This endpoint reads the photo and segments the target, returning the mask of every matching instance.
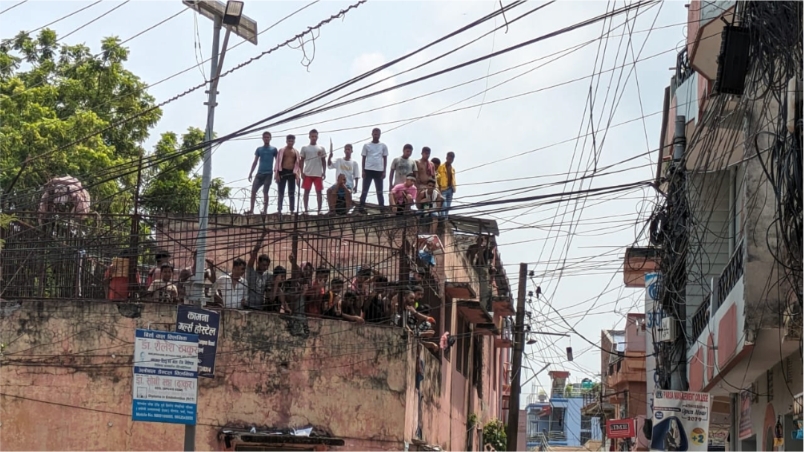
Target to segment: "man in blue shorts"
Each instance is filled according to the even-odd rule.
[[[269,191],[273,176],[274,165],[278,152],[276,148],[270,145],[271,137],[270,132],[265,131],[262,136],[264,145],[256,149],[255,156],[248,178],[249,183],[253,181],[251,192],[251,199],[250,208],[247,214],[253,213],[254,209],[257,191],[263,187],[264,203],[262,214],[266,213],[269,200]],[[259,166],[256,177],[252,178],[254,171]]]

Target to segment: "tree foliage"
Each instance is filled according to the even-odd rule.
[[[45,28],[35,38],[23,33],[0,44],[0,189],[6,191],[17,176],[11,192],[3,194],[25,208],[37,201],[36,193],[50,178],[69,175],[79,178],[92,195],[92,209],[99,212],[128,213],[133,208],[137,163],[141,155],[148,155],[142,145],[162,115],[145,83],[125,67],[129,52],[116,37],[108,37],[102,40],[99,54],[95,55],[83,44],[70,45],[59,41],[54,31]],[[181,191],[177,197],[162,196],[150,199],[148,207],[156,212],[176,208],[190,212],[192,205],[180,205],[181,201],[190,202],[192,191],[198,197],[201,181],[189,175],[200,160],[200,153],[189,153],[178,166],[167,162],[143,172],[144,186],[161,195],[171,187]],[[164,134],[154,153],[179,142],[175,134]],[[225,197],[227,192],[219,180],[217,194]],[[197,128],[181,140],[197,138]],[[83,140],[100,129],[104,132]]]
[[[194,169],[202,163],[203,153],[201,149],[189,152],[176,152],[203,143],[204,132],[197,128],[190,127],[180,138],[173,132],[163,133],[153,152],[159,163],[147,170],[145,179],[146,183],[141,197],[143,209],[153,214],[174,213],[197,213],[199,208],[201,181],[200,175],[192,175]],[[210,189],[210,213],[222,213],[229,212],[229,208],[220,202],[230,197],[230,188],[225,186],[222,179],[212,179]],[[170,155],[169,159],[161,160]]]
[[[491,445],[495,450],[500,451],[507,450],[507,436],[505,426],[499,419],[493,419],[484,425],[483,430],[483,438],[485,445]]]

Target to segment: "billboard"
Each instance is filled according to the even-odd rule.
[[[608,438],[615,439],[620,439],[633,438],[637,436],[636,429],[636,420],[632,418],[627,419],[615,419],[606,421],[606,434]]]
[[[197,389],[198,341],[197,335],[137,329],[135,336],[135,350],[133,367],[132,408],[132,421],[142,421],[196,425]]]
[[[651,451],[707,451],[709,444],[708,436],[711,405],[710,394],[702,393],[667,390],[657,390],[654,397],[653,426],[651,444]]]
[[[659,387],[658,380],[658,376],[656,372],[656,360],[654,355],[658,350],[657,342],[659,337],[659,330],[664,314],[659,301],[659,296],[661,277],[659,273],[645,273],[645,280],[646,287],[645,302],[646,326],[645,342],[646,340],[646,357],[645,361],[646,369],[646,396],[647,404],[646,419],[652,419],[653,407],[653,401],[655,389]]]

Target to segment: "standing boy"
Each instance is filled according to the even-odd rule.
[[[408,174],[417,174],[417,166],[415,161],[410,158],[413,150],[413,146],[409,144],[405,144],[403,147],[403,152],[402,156],[394,159],[391,166],[389,186],[389,192],[397,184],[404,183]]]
[[[443,206],[444,208],[444,215],[446,216],[451,206],[453,196],[457,189],[457,184],[455,178],[455,171],[452,165],[454,161],[455,156],[454,152],[448,152],[446,156],[446,162],[438,168],[438,177],[439,187],[444,200]]]
[[[317,199],[317,208],[318,214],[321,214],[322,206],[322,199],[323,181],[325,177],[326,163],[327,152],[323,146],[317,145],[318,133],[316,129],[312,129],[309,133],[310,144],[301,148],[301,164],[303,175],[302,187],[304,191],[304,196],[303,198],[305,213],[308,213],[309,194],[312,186],[315,187]]]
[[[272,135],[267,131],[262,134],[263,146],[257,148],[255,152],[255,156],[248,178],[249,182],[252,182],[252,176],[259,163],[259,168],[257,172],[256,178],[253,179],[253,183],[251,191],[251,202],[248,214],[253,214],[257,191],[263,187],[264,203],[262,214],[266,213],[269,200],[269,191],[271,184],[274,171],[274,165],[278,152],[276,148],[270,145]]]
[[[431,149],[426,146],[422,148],[421,155],[421,159],[416,162],[417,170],[417,184],[420,192],[425,188],[429,180],[435,177],[435,170],[433,165],[430,161]]]
[[[283,205],[286,186],[288,190],[290,213],[295,212],[295,190],[300,177],[300,156],[298,151],[294,148],[295,140],[295,135],[288,135],[286,139],[286,146],[279,150],[277,157],[277,163],[274,167],[274,178],[278,185],[278,212],[281,216]]]
[[[336,169],[336,183],[340,175],[343,174],[346,179],[345,184],[352,193],[355,193],[360,174],[357,162],[351,159],[353,149],[351,144],[346,144],[344,147],[344,158],[338,158],[333,164],[332,160],[333,156],[333,148],[332,141],[330,141],[330,151],[327,163],[328,169]]]
[[[360,199],[360,207],[364,208],[369,188],[373,181],[377,197],[379,206],[383,208],[384,204],[383,188],[382,183],[386,176],[388,150],[385,144],[380,142],[381,132],[379,128],[372,129],[372,142],[364,144],[361,152],[362,158],[362,174],[363,182],[362,191]]]

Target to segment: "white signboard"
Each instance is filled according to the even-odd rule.
[[[710,394],[702,393],[666,390],[656,390],[654,399],[653,426],[651,444],[651,451],[707,451],[709,444],[708,432],[710,419],[711,401]]]
[[[664,316],[659,300],[659,293],[661,278],[659,273],[645,273],[646,294],[645,298],[646,332],[645,336],[646,344],[646,396],[647,404],[646,419],[652,419],[654,392],[658,385],[656,369],[656,360],[654,355],[657,351],[660,334],[661,323]]]
[[[196,421],[198,350],[198,335],[190,334],[143,330],[136,330],[134,362],[132,420],[139,421],[174,423],[194,425]]]

